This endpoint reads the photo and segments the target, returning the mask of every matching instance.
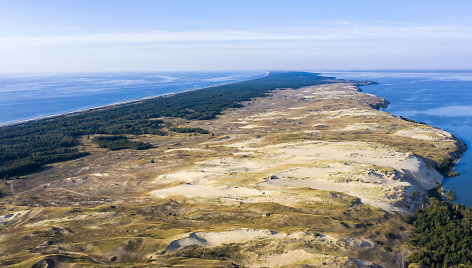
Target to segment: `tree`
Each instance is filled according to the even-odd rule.
[[[455,194],[451,191],[450,190],[446,193],[445,197],[446,197],[448,201],[455,201]]]

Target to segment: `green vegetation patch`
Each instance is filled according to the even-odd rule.
[[[169,128],[169,130],[174,132],[181,133],[195,133],[204,134],[208,134],[211,133],[207,130],[201,128],[195,127],[196,128],[186,127],[173,127]]]
[[[127,137],[123,136],[97,136],[99,137],[94,137],[92,141],[97,144],[100,148],[107,148],[113,150],[130,149],[139,150],[143,150],[147,149],[152,148],[151,144],[147,142],[133,141],[129,140]]]
[[[452,204],[446,201],[440,201],[435,198],[431,198],[427,207],[416,212],[413,224],[415,228],[411,241],[412,245],[423,248],[422,250],[411,255],[410,260],[411,262],[430,267],[451,267],[457,265],[464,264],[468,267],[472,265],[472,209],[460,204]]]
[[[241,250],[239,245],[232,243],[230,244],[224,244],[219,246],[208,248],[200,246],[194,245],[188,246],[176,253],[175,255],[180,257],[189,258],[209,259],[214,260],[225,260],[236,259],[241,258],[240,253]]]

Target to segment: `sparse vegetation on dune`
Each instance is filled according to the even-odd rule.
[[[35,223],[23,225],[13,233],[5,234],[4,239],[15,242],[3,250],[4,254],[0,258],[0,265],[14,264],[27,259],[31,259],[37,262],[43,259],[65,263],[75,263],[102,266],[117,264],[124,265],[146,265],[150,260],[153,266],[179,264],[196,265],[208,260],[217,260],[227,264],[236,263],[242,264],[257,260],[257,254],[266,255],[279,254],[297,248],[315,254],[319,252],[337,252],[337,248],[341,246],[354,258],[370,253],[359,253],[357,245],[350,245],[355,241],[362,241],[363,237],[370,237],[369,243],[373,241],[385,249],[376,252],[378,258],[394,259],[396,255],[388,250],[398,248],[402,241],[406,241],[405,231],[401,229],[409,227],[398,217],[361,204],[353,205],[355,198],[330,192],[307,189],[296,189],[296,191],[307,191],[324,199],[324,205],[302,203],[292,206],[284,206],[274,203],[217,203],[210,199],[192,200],[186,199],[176,200],[170,199],[158,200],[133,206],[126,204],[115,206],[103,206],[92,208],[84,208],[79,211],[69,208],[44,208],[42,213],[30,218],[28,222]],[[298,234],[291,237],[251,240],[241,243],[208,247],[193,246],[167,254],[161,254],[177,235],[198,231],[217,232],[240,228],[269,230],[282,234]],[[389,233],[397,234],[394,239],[387,238]],[[366,250],[377,245],[369,244]],[[351,240],[345,241],[345,237],[351,237]],[[266,216],[266,212],[271,212],[271,216]],[[5,231],[6,225],[1,228]]]
[[[275,90],[241,103],[242,108],[226,110],[212,120],[195,120],[182,117],[166,117],[152,118],[157,130],[165,132],[166,136],[155,134],[137,135],[119,132],[84,135],[77,138],[81,148],[90,155],[74,161],[57,163],[38,173],[27,175],[22,179],[7,181],[3,188],[13,194],[0,199],[0,266],[67,265],[106,267],[134,266],[139,267],[194,266],[200,265],[226,267],[251,265],[269,267],[280,265],[327,267],[366,266],[402,267],[407,261],[413,249],[408,240],[414,226],[409,223],[413,217],[396,212],[411,212],[427,198],[425,191],[440,182],[442,177],[433,167],[443,159],[450,160],[462,150],[454,137],[431,127],[402,119],[374,109],[385,103],[384,99],[362,93],[350,82],[292,89]],[[153,146],[147,150],[110,150],[116,145],[117,149],[134,145],[147,141]]]
[[[167,135],[163,128],[162,121],[153,119],[161,117],[175,117],[204,120],[211,119],[220,114],[224,109],[241,107],[240,102],[247,101],[256,97],[260,97],[277,88],[296,88],[309,85],[333,82],[330,78],[319,76],[318,74],[299,72],[274,72],[265,77],[252,80],[201,89],[168,96],[149,99],[138,102],[111,107],[48,119],[38,120],[11,126],[0,127],[0,177],[13,176],[37,170],[45,164],[77,158],[87,155],[87,152],[83,152],[74,147],[79,145],[78,138],[84,135],[100,134],[117,135],[140,135],[144,134]],[[173,128],[176,132],[187,131],[199,133],[204,133],[197,128],[191,129]]]

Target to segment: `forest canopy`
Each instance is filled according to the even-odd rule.
[[[413,224],[415,228],[411,241],[412,245],[422,248],[421,251],[413,253],[410,258],[410,262],[417,263],[430,267],[451,267],[455,265],[461,268],[463,263],[468,267],[472,267],[472,208],[459,204],[453,204],[447,201],[441,201],[433,196],[425,209],[420,209],[416,211]]]

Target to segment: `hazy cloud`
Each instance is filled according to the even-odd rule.
[[[0,72],[33,71],[54,71],[149,70],[215,70],[256,69],[311,69],[315,68],[332,69],[407,68],[462,68],[470,66],[472,33],[472,26],[390,25],[372,25],[341,22],[325,22],[325,23],[300,27],[255,28],[239,30],[134,31],[91,33],[72,31],[68,34],[15,36],[0,35]]]
[[[423,26],[419,25],[405,26],[376,26],[348,24],[340,25],[323,25],[315,27],[294,30],[290,29],[283,29],[277,32],[265,31],[246,31],[242,30],[214,31],[159,31],[85,34],[55,35],[35,36],[6,36],[0,37],[0,47],[5,48],[38,47],[48,46],[75,45],[125,44],[155,43],[178,42],[176,43],[191,42],[249,41],[308,40],[328,40],[361,39],[367,38],[372,39],[415,39],[419,40],[426,39],[439,39],[472,40],[472,27],[460,26]]]

